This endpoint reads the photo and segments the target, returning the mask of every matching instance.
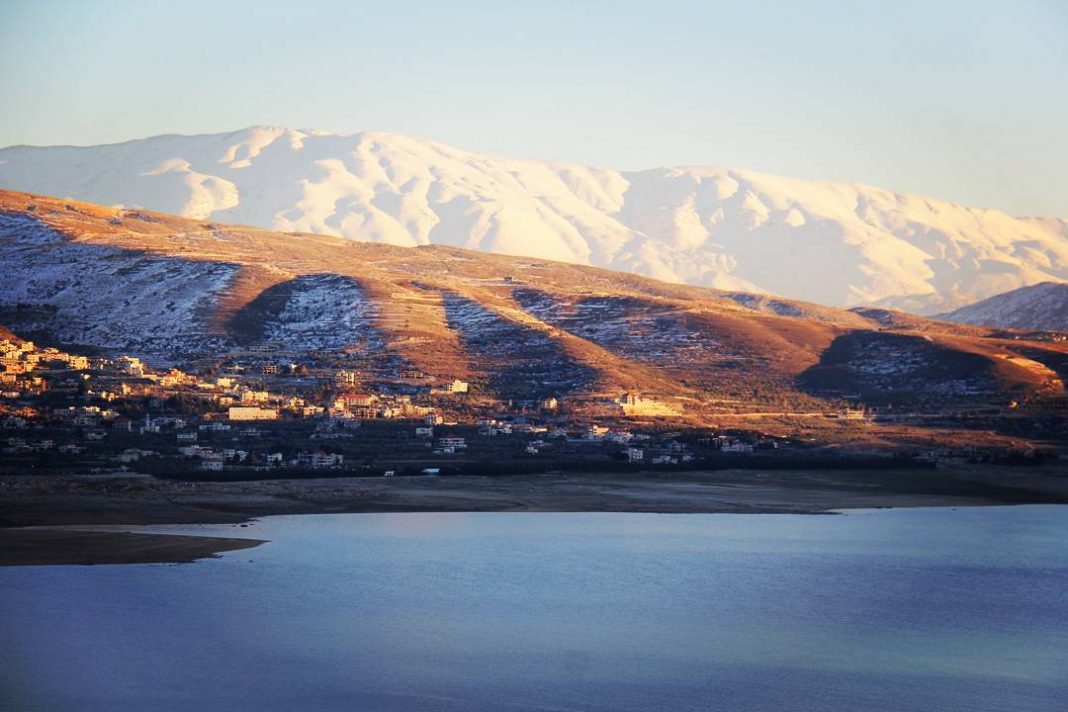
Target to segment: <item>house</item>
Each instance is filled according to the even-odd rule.
[[[223,432],[231,430],[231,425],[220,422],[211,422],[213,423],[200,424],[197,428],[201,431]]]
[[[279,418],[279,412],[277,409],[263,408],[256,406],[231,406],[228,411],[228,416],[229,420],[234,421],[274,420]]]
[[[467,448],[465,438],[461,437],[443,437],[438,440],[438,446],[444,449],[452,447],[453,450]]]
[[[415,430],[416,437],[420,437],[429,438],[433,437],[433,427],[417,427]]]
[[[158,416],[151,419],[151,424],[156,427],[158,433],[160,428],[167,427],[175,429],[181,429],[186,426],[186,422],[184,418],[173,416]]]
[[[145,368],[140,359],[134,357],[122,356],[117,359],[116,363],[120,370],[126,374],[131,376],[140,377],[144,376]]]
[[[348,413],[355,419],[371,420],[375,419],[379,416],[380,412],[377,407],[369,406],[358,406],[350,409]]]
[[[643,461],[644,457],[644,451],[639,448],[627,448],[624,452],[628,462],[634,463]]]
[[[265,391],[261,391],[245,390],[240,395],[240,402],[244,404],[254,403],[255,404],[260,404],[265,403],[269,400],[270,396],[269,392]]]
[[[348,430],[355,430],[361,428],[362,425],[360,420],[355,417],[333,417],[327,421],[331,427],[339,427]]]
[[[597,425],[589,425],[584,430],[581,439],[586,440],[592,440],[599,441],[604,439],[610,429],[608,427]]]
[[[340,409],[359,407],[367,407],[372,406],[378,399],[374,394],[354,393],[346,393],[339,396],[334,406]]]
[[[536,425],[528,422],[517,422],[512,426],[512,430],[517,433],[527,434],[540,433],[548,433],[548,427]]]
[[[305,452],[298,453],[291,463],[298,466],[310,467],[314,469],[318,469],[338,467],[343,463],[343,455],[326,453],[322,451],[316,451],[311,453]]]
[[[351,386],[355,386],[359,381],[360,374],[355,371],[340,370],[334,373],[334,381],[336,385],[340,387]]]
[[[71,355],[68,361],[69,368],[73,370],[87,370],[90,366],[88,357]]]
[[[745,454],[749,454],[754,452],[754,446],[748,443],[737,441],[726,443],[722,446],[721,451],[726,453]]]
[[[342,454],[332,454],[319,451],[312,454],[311,463],[312,467],[317,469],[324,468],[340,467],[342,465],[344,458]]]
[[[172,369],[166,373],[159,377],[159,381],[160,385],[166,388],[177,386],[186,383],[189,377],[183,372],[177,369]]]

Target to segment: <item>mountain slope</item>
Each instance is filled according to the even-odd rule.
[[[1055,219],[1016,219],[994,210],[983,210],[861,185],[796,180],[725,168],[693,167],[624,172],[566,164],[518,160],[466,152],[435,142],[381,133],[342,135],[258,126],[228,134],[158,137],[92,148],[16,146],[0,150],[0,187],[169,212],[193,218],[255,225],[274,230],[318,233],[403,246],[436,244],[599,266],[672,281],[749,292],[765,292],[841,306],[871,304],[923,313],[944,311],[1014,288],[1043,281],[1068,279],[1068,222]]]
[[[626,389],[651,394],[690,414],[763,407],[818,411],[843,396],[859,394],[869,403],[1000,403],[1063,398],[1068,345],[904,315],[880,309],[849,311],[743,293],[717,291],[572,264],[488,254],[441,246],[403,248],[311,234],[287,234],[0,191],[0,323],[23,335],[65,345],[136,355],[158,363],[215,364],[231,358],[247,363],[289,361],[360,370],[373,379],[471,380],[476,393],[489,397],[531,399],[563,394],[572,399],[616,397]]]
[[[938,317],[946,320],[966,324],[993,326],[1009,328],[1068,332],[1068,283],[1045,282],[997,295]]]

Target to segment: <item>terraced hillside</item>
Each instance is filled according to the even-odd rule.
[[[675,284],[585,266],[475,252],[446,246],[398,247],[319,235],[294,235],[0,191],[0,322],[14,331],[68,346],[134,354],[159,363],[207,362],[240,353],[297,361],[331,360],[388,380],[416,372],[431,380],[467,378],[481,396],[528,399],[557,395],[600,397],[634,389],[693,411],[775,406],[820,408],[849,395],[873,403],[993,403],[1064,398],[1060,369],[1068,354],[1068,345],[1037,335],[945,323],[880,309],[848,311],[789,300]]]

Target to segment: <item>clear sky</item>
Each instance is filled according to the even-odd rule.
[[[681,164],[727,165],[798,177],[857,181],[1029,215],[1068,215],[1068,0],[939,0],[728,2],[488,1],[380,2],[233,0],[0,0],[0,144],[102,144],[162,133],[211,133],[260,124],[351,132],[377,129],[431,138],[469,150],[629,169]]]

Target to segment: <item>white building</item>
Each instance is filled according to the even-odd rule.
[[[724,444],[721,449],[722,452],[729,453],[744,453],[746,454],[754,452],[754,446],[750,444],[738,441]]]
[[[229,420],[236,421],[276,420],[279,416],[279,410],[270,408],[263,408],[256,406],[231,406],[228,411]]]

